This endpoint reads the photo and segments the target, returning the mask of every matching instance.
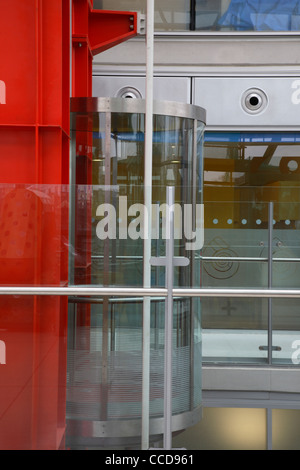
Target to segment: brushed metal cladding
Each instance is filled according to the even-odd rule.
[[[97,75],[93,77],[93,96],[114,97],[119,97],[138,98],[146,98],[146,89],[145,91],[146,82],[144,77],[130,76],[99,76]],[[155,100],[161,100],[176,101],[186,103],[190,103],[191,89],[191,79],[188,77],[154,77],[153,92]]]
[[[222,129],[233,128],[237,130],[244,128],[261,130],[265,129],[278,128],[289,130],[300,127],[300,79],[293,77],[196,77],[194,83],[194,95],[193,104],[200,103],[207,111],[207,126]]]
[[[141,429],[141,419],[105,421],[85,420],[77,420],[67,419],[67,424],[70,430],[71,435],[74,433],[80,436],[84,436],[87,429],[89,430],[89,437],[94,438],[122,438],[135,437],[138,443],[140,439]],[[195,424],[201,419],[203,410],[201,405],[192,411],[190,411],[173,416],[172,421],[173,427],[172,431],[174,432],[181,431],[186,428]],[[158,417],[150,419],[150,431],[152,438],[155,436],[155,440],[162,437],[164,426],[164,422],[162,417]]]
[[[261,391],[268,392],[299,393],[299,370],[290,368],[242,367],[217,367],[203,366],[203,390],[209,391],[213,390],[246,391]]]
[[[110,98],[103,97],[99,98],[94,97],[86,98],[77,97],[71,99],[71,113],[81,112],[94,113],[108,112],[117,113],[138,113],[145,114],[146,110],[146,101],[142,99]],[[159,101],[155,100],[153,103],[153,110],[154,114],[159,115],[195,119],[200,121],[205,124],[206,120],[206,111],[203,107],[172,101]],[[71,127],[75,123],[71,122]]]

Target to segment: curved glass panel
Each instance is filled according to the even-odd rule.
[[[74,182],[72,186],[73,212],[72,230],[74,251],[71,257],[72,283],[76,285],[119,287],[143,287],[143,274],[145,266],[144,245],[150,242],[152,258],[165,260],[168,238],[168,210],[166,192],[168,186],[174,187],[174,256],[179,259],[188,259],[188,266],[174,266],[174,287],[200,287],[200,250],[201,242],[195,217],[201,213],[202,191],[202,155],[204,123],[198,118],[205,117],[201,108],[171,103],[155,103],[153,122],[153,165],[152,188],[144,187],[144,172],[145,103],[141,100],[90,99],[86,102],[73,99],[72,128]],[[84,440],[80,425],[85,426],[87,421],[93,422],[87,437],[92,440],[101,437],[101,445],[139,441],[142,409],[143,359],[143,298],[129,296],[121,299],[113,296],[93,299],[70,299],[70,331],[68,353],[68,387],[67,406],[71,446],[80,445]],[[199,299],[173,298],[172,381],[173,431],[184,429],[199,415],[201,408],[201,340]],[[155,440],[163,431],[164,398],[165,298],[155,298],[151,301],[150,320],[150,439]],[[166,286],[166,266],[153,266],[151,268],[151,287],[162,287]],[[152,196],[151,208],[145,207],[145,193],[151,189]],[[151,210],[151,230],[147,230],[147,210]],[[127,423],[126,430],[119,426],[120,420]]]

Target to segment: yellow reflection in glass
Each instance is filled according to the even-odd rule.
[[[198,424],[188,429],[178,436],[173,439],[173,447],[179,448],[183,447],[189,450],[266,450],[266,409],[260,409],[222,408],[205,408],[203,411],[203,418]]]

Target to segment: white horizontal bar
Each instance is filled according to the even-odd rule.
[[[229,256],[219,257],[215,256],[209,257],[200,256],[196,259],[204,261],[211,261],[216,262],[220,261],[239,262],[267,262],[269,258],[253,257],[233,257]],[[300,258],[272,258],[272,262],[300,262]],[[137,259],[141,261],[143,260],[143,256],[116,256],[116,260],[122,259],[127,259],[131,260],[133,259]],[[92,259],[104,259],[104,256],[92,256]],[[109,256],[112,258],[112,255]]]
[[[20,296],[24,295],[75,296],[120,296],[129,297],[134,296],[143,297],[147,296],[156,297],[167,297],[167,289],[163,288],[137,288],[115,287],[85,287],[73,286],[71,287],[0,287],[0,295],[11,295]],[[173,288],[173,295],[177,297],[231,297],[286,298],[300,298],[300,289],[221,289],[213,288],[209,289],[205,288]]]
[[[125,296],[123,297],[137,296],[141,297],[148,296],[160,296],[167,297],[167,290],[163,288],[154,289],[150,288],[110,287],[75,286],[70,287],[0,287],[0,295],[40,295],[83,296]]]
[[[173,296],[184,297],[239,297],[278,298],[300,298],[300,289],[221,289],[215,288],[210,289],[202,288],[204,289],[174,288],[173,291]]]

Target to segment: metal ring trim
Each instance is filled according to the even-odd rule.
[[[71,98],[71,113],[85,113],[105,113],[109,112],[128,113],[136,113],[145,114],[146,110],[146,100],[142,99],[110,98],[92,97],[84,98],[78,97],[76,98]],[[184,103],[169,101],[153,101],[153,114],[194,119],[198,120],[205,124],[206,122],[206,112],[204,108],[194,105]]]

